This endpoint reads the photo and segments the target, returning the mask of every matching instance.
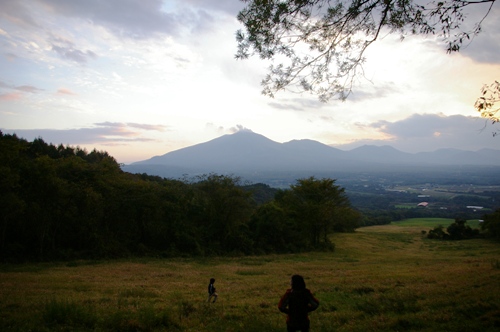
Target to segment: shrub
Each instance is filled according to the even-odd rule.
[[[440,225],[429,231],[427,237],[430,239],[438,239],[442,240],[447,239],[456,240],[469,239],[474,238],[479,236],[479,230],[470,228],[472,227],[466,225],[466,219],[456,218],[454,222],[446,228],[446,233],[444,230],[444,226]]]
[[[434,228],[435,229],[430,230],[427,236],[430,239],[444,239],[448,238],[448,234],[443,230],[445,228],[441,225],[438,226]]]

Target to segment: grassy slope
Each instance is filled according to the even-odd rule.
[[[431,241],[422,237],[421,230],[430,228],[411,220],[402,228],[401,223],[363,228],[352,234],[336,234],[331,238],[336,245],[335,253],[316,253],[234,258],[117,261],[89,264],[84,262],[62,265],[48,265],[4,266],[0,271],[0,331],[32,330],[37,331],[68,330],[195,331],[283,331],[285,317],[276,310],[277,301],[288,286],[290,274],[299,273],[305,276],[307,285],[321,301],[320,308],[311,314],[312,331],[497,331],[500,327],[500,263],[500,244],[482,240],[472,240],[452,242]],[[207,287],[210,276],[215,278],[220,300],[215,304],[205,304]]]

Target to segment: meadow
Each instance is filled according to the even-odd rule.
[[[361,228],[352,233],[335,233],[331,239],[335,244],[335,251],[297,254],[238,257],[183,258],[140,258],[116,261],[80,261],[41,264],[1,265],[0,270],[0,331],[233,331],[285,331],[285,316],[277,310],[278,300],[289,285],[290,275],[297,273],[304,275],[307,285],[320,301],[320,307],[310,315],[312,331],[499,331],[500,324],[500,243],[482,239],[455,241],[428,240],[422,232],[451,220],[415,219],[386,225]],[[207,303],[207,285],[211,277],[215,278],[219,297],[216,303]]]

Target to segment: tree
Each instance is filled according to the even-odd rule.
[[[490,214],[484,215],[483,219],[484,219],[483,223],[481,224],[481,228],[485,233],[486,236],[492,238],[499,240],[500,240],[500,209],[497,209],[496,211]]]
[[[455,218],[455,221],[447,227],[447,231],[449,235],[451,240],[469,239],[475,237],[479,234],[479,233],[478,229],[474,230],[468,225],[466,225],[466,220],[461,218]]]
[[[301,92],[309,92],[318,96],[320,100],[325,102],[333,98],[344,100],[350,94],[353,83],[362,72],[365,52],[370,45],[377,40],[381,32],[398,33],[402,39],[409,34],[432,35],[436,34],[442,37],[447,45],[447,52],[459,51],[462,44],[481,32],[481,24],[489,13],[496,0],[436,0],[426,5],[420,5],[416,0],[241,0],[248,4],[236,17],[244,26],[244,30],[237,31],[236,36],[238,44],[237,59],[245,59],[256,54],[262,59],[279,60],[279,64],[271,66],[267,75],[262,82],[263,94],[273,97],[276,92],[287,88]],[[484,16],[468,30],[464,9],[473,5],[484,5]]]
[[[194,217],[198,220],[199,226],[203,231],[204,243],[208,249],[212,249],[215,253],[230,252],[238,252],[247,253],[251,251],[252,244],[247,233],[249,220],[253,211],[251,201],[251,194],[243,190],[239,185],[240,179],[237,177],[213,174],[200,176],[195,186],[197,190],[197,198],[200,214]]]
[[[481,96],[476,100],[475,105],[476,110],[481,114],[481,116],[489,120],[494,124],[495,123],[500,122],[500,118],[498,113],[500,112],[500,81],[496,81],[493,83],[484,85],[481,91]],[[493,134],[495,137],[496,133]]]
[[[302,236],[308,238],[309,245],[312,247],[321,247],[330,244],[328,237],[333,231],[352,231],[358,226],[359,216],[350,206],[349,200],[345,193],[345,189],[335,185],[335,180],[331,179],[323,179],[319,180],[313,177],[297,180],[297,184],[290,186],[290,190],[279,193],[276,197],[276,203],[285,210]]]
[[[252,235],[254,240],[256,251],[258,253],[289,252],[299,251],[307,245],[307,242],[298,230],[295,224],[287,215],[287,211],[278,205],[274,200],[258,207],[252,217],[250,225]]]
[[[479,229],[473,229],[468,225],[466,225],[466,219],[462,218],[455,218],[455,221],[447,227],[445,233],[444,226],[440,225],[429,231],[427,236],[429,239],[450,240],[454,240],[471,239],[479,236]]]

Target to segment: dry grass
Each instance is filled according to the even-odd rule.
[[[421,235],[421,227],[402,227],[390,225],[364,228],[352,234],[336,234],[332,238],[337,250],[333,253],[316,253],[229,258],[183,259],[138,259],[133,261],[89,262],[73,262],[69,264],[44,264],[16,266],[3,266],[0,273],[0,330],[5,331],[62,331],[83,330],[112,331],[283,331],[285,317],[277,311],[277,301],[288,286],[290,274],[299,273],[305,276],[307,285],[321,301],[320,309],[311,314],[312,331],[412,331],[494,331],[500,329],[500,290],[498,260],[500,256],[500,244],[482,240],[448,242],[430,241]],[[215,278],[219,296],[217,304],[206,304],[206,288],[211,277]]]

